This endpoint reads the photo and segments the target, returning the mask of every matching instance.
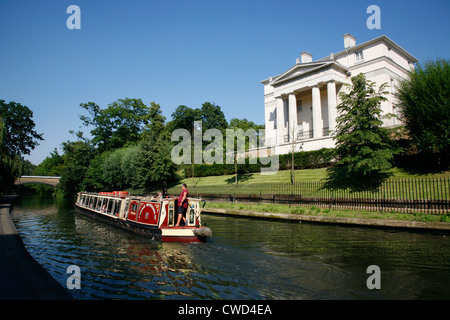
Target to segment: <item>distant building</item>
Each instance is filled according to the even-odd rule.
[[[336,124],[337,111],[336,106],[340,103],[339,92],[346,89],[342,84],[351,83],[350,78],[360,73],[364,73],[367,79],[375,82],[377,86],[386,83],[390,86],[387,90],[391,93],[385,97],[389,100],[382,103],[381,107],[384,113],[396,113],[393,94],[398,81],[407,77],[407,72],[413,68],[417,59],[386,36],[381,36],[366,42],[357,45],[355,37],[349,34],[344,34],[344,50],[315,61],[310,53],[306,52],[301,53],[294,66],[282,73],[262,81],[264,88],[266,147],[270,148],[276,154],[284,154],[291,151],[293,142],[295,146],[295,151],[306,151],[335,146],[333,136]],[[399,120],[391,119],[384,122],[384,126],[396,126]]]

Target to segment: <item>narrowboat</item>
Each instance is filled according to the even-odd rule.
[[[178,198],[174,197],[164,197],[160,195],[152,197],[136,196],[131,196],[128,192],[120,191],[102,192],[98,193],[80,192],[77,195],[77,199],[75,205],[76,210],[81,213],[141,235],[147,236],[157,240],[168,242],[202,242],[213,235],[210,229],[201,225],[201,212],[205,203],[203,200],[195,198],[188,198],[188,208],[186,214],[186,221],[184,225],[176,226],[178,215],[177,210]]]

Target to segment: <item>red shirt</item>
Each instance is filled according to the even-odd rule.
[[[183,208],[187,208],[188,206],[188,198],[187,200],[189,193],[187,189],[183,189],[180,194],[178,201],[178,206],[182,206]],[[185,199],[182,204],[181,200],[183,199],[183,194],[187,194],[186,195]]]

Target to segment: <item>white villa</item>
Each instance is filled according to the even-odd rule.
[[[417,59],[385,35],[360,44],[356,44],[356,38],[349,34],[344,34],[344,50],[315,61],[310,53],[302,52],[295,65],[281,74],[270,77],[262,82],[264,89],[266,146],[276,154],[290,153],[294,142],[295,151],[306,151],[319,149],[324,147],[329,148],[334,147],[333,133],[336,123],[337,112],[336,107],[340,102],[339,92],[346,89],[342,84],[351,83],[350,78],[360,73],[364,73],[367,79],[375,82],[377,86],[387,82],[389,89],[388,101],[382,103],[382,112],[396,114],[393,91],[399,80],[405,78]],[[393,118],[384,121],[384,126],[395,126],[399,122]]]

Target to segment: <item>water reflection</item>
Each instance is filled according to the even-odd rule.
[[[82,275],[81,290],[71,291],[77,299],[421,299],[449,299],[450,291],[447,285],[450,279],[450,250],[449,237],[441,233],[430,233],[286,222],[207,215],[202,218],[213,231],[213,237],[206,243],[195,244],[163,243],[145,238],[75,213],[70,203],[63,201],[28,199],[23,197],[14,207],[13,218],[29,252],[64,286],[67,279],[66,268],[73,264],[80,266]],[[382,290],[370,290],[366,288],[367,266],[377,264],[382,270]]]

